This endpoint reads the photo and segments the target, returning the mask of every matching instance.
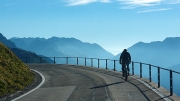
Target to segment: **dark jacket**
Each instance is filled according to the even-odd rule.
[[[123,62],[130,63],[131,61],[131,57],[129,53],[130,52],[125,51],[121,53],[120,58],[120,63],[125,63]]]

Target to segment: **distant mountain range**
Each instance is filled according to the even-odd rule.
[[[105,50],[100,46],[98,44],[94,44],[86,43],[74,38],[63,38],[53,37],[48,39],[35,37],[37,38],[11,38],[10,40],[15,43],[16,47],[29,51],[35,52],[35,53],[49,57],[89,57],[105,59],[113,59],[118,60],[119,58],[120,53],[114,57],[113,54],[110,53]],[[180,64],[180,37],[169,37],[162,41],[157,41],[148,43],[140,42],[139,42],[128,48],[128,50],[130,53],[133,61],[141,62],[146,63],[165,68],[179,64]]]
[[[0,33],[0,42],[1,42],[7,46],[11,48],[17,48],[15,44],[12,42],[6,39],[7,38]]]
[[[158,41],[149,43],[139,42],[135,44],[129,48],[127,49],[130,53],[132,57],[132,61],[141,62],[142,62],[165,68],[175,65],[180,64],[180,37],[169,37],[162,41]],[[119,59],[119,55],[121,54],[119,54],[115,56],[114,59]]]
[[[54,37],[46,39],[44,38],[39,38],[35,37],[37,38],[11,38],[10,40],[15,43],[17,47],[22,49],[34,52],[38,54],[43,55],[49,57],[79,57],[104,58],[110,59],[114,57],[114,55],[108,52],[100,46],[98,44],[94,44],[83,42],[77,39],[73,38],[64,38]]]
[[[19,58],[24,62],[33,63],[39,63],[40,61],[40,57],[44,57],[46,56],[42,56],[38,55],[35,53],[28,51],[26,51],[22,49],[18,49],[14,43],[9,40],[5,39],[7,38],[5,37],[0,33],[0,42],[6,46],[9,47],[10,50]],[[49,59],[42,59],[42,61],[40,62],[47,63],[48,62],[53,63],[53,61]],[[28,57],[27,59],[25,58]]]

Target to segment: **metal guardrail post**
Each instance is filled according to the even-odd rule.
[[[91,67],[93,67],[93,59],[91,57]]]
[[[142,78],[142,63],[140,63],[140,78]]]
[[[151,70],[151,64],[149,64],[149,81],[151,82],[152,81]]]
[[[98,60],[98,69],[99,67],[99,58]]]
[[[158,89],[160,86],[160,67],[158,67]]]
[[[77,58],[77,66],[78,64],[78,56]]]
[[[134,62],[132,60],[132,75],[134,75]]]
[[[68,57],[66,57],[66,64],[68,64]]]
[[[55,56],[54,59],[54,64],[56,64],[55,60]]]
[[[115,59],[114,62],[114,71],[116,71]]]
[[[86,65],[86,57],[85,59],[85,67]]]
[[[106,70],[107,68],[107,58],[106,60]]]
[[[174,95],[173,94],[173,79],[172,70],[170,70],[170,96]]]

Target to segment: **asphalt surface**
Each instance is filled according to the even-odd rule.
[[[130,77],[128,78],[128,82],[126,82],[119,72],[109,71],[111,70],[100,69],[89,67],[78,66],[70,65],[62,65],[34,64],[30,64],[32,65],[28,65],[31,69],[35,69],[36,70],[43,74],[45,78],[45,81],[43,85],[39,88],[33,92],[17,100],[18,101],[164,101],[164,99],[157,94],[146,86],[140,82]]]

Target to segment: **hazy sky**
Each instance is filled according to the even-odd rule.
[[[78,39],[84,42],[96,43],[100,45],[107,50],[115,54],[116,54],[122,51],[122,49],[127,48],[140,41],[146,42],[157,41],[161,41],[168,37],[180,37],[180,0],[0,0],[0,31],[4,36],[8,38],[15,37],[40,37],[49,38],[53,36],[62,37],[73,37]]]

